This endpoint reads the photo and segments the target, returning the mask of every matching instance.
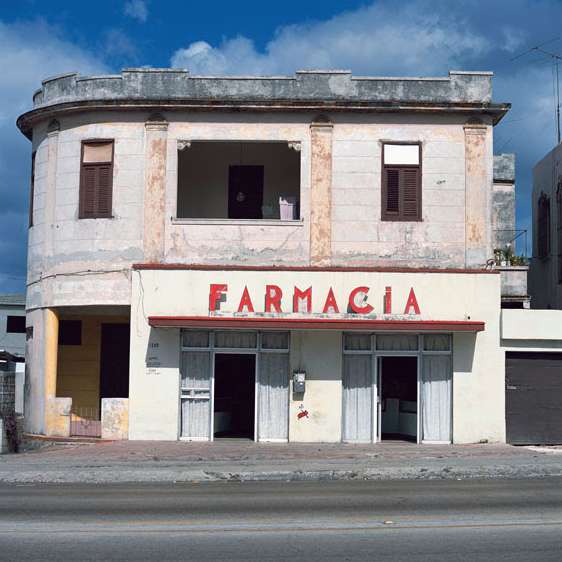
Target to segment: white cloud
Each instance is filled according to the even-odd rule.
[[[0,74],[2,81],[0,92],[0,190],[1,209],[0,214],[0,290],[23,290],[22,284],[25,274],[27,225],[31,144],[16,128],[15,121],[18,115],[31,107],[33,93],[41,84],[41,80],[49,76],[75,71],[86,74],[107,72],[107,68],[99,59],[71,43],[60,38],[55,30],[41,21],[7,24],[0,20]]]
[[[146,23],[148,16],[148,10],[146,2],[143,0],[130,0],[125,2],[124,9],[124,14],[142,23]]]
[[[288,26],[278,30],[261,53],[247,37],[228,38],[220,45],[214,47],[203,41],[198,41],[174,53],[171,60],[172,66],[186,67],[195,73],[254,74],[266,74],[293,73],[298,68],[353,68],[355,72],[368,74],[433,73],[452,62],[461,61],[464,57],[484,54],[491,49],[490,40],[465,22],[459,14],[437,13],[433,10],[422,9],[427,2],[392,3],[387,0],[350,12],[345,12],[326,21]]]

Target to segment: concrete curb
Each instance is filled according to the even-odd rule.
[[[54,469],[20,470],[13,472],[4,470],[0,471],[0,482],[10,484],[54,483],[59,484],[77,484],[153,483],[158,482],[166,483],[245,482],[257,482],[340,481],[363,480],[393,480],[498,479],[514,479],[558,477],[562,476],[562,463],[551,463],[544,465],[518,465],[500,464],[492,466],[469,466],[457,467],[446,465],[428,468],[422,466],[404,467],[386,467],[351,470],[346,469],[308,470],[297,469],[275,470],[235,470],[189,469],[178,467],[159,467],[132,468],[121,466],[72,467],[67,470],[55,468]]]

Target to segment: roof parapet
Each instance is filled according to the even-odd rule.
[[[81,76],[75,73],[64,74],[43,80],[41,89],[34,94],[33,101],[34,109],[67,102],[94,100],[123,100],[127,99],[166,100],[184,99],[201,100],[290,100],[305,101],[346,100],[357,102],[490,103],[492,99],[492,73],[450,71],[448,77],[431,78],[413,77],[354,77],[350,70],[299,70],[292,77],[238,76],[194,76],[186,69],[126,68],[118,75],[92,76]]]

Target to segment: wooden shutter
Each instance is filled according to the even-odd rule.
[[[400,177],[400,194],[401,198],[400,205],[400,218],[403,220],[420,220],[420,201],[419,168],[415,168],[406,168],[401,170]]]
[[[386,170],[386,175],[385,204],[384,206],[385,214],[390,217],[399,215],[400,207],[399,198],[400,200],[400,170],[390,168]]]
[[[112,165],[101,165],[97,167],[97,216],[102,217],[111,217],[112,195]]]
[[[79,218],[111,218],[112,214],[112,190],[113,168],[113,156],[111,162],[82,162],[81,166],[79,212]]]
[[[411,221],[421,220],[421,176],[419,167],[414,166],[410,167],[384,167],[383,192],[383,209],[382,216],[383,220],[388,220]]]

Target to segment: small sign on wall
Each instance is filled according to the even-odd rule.
[[[149,375],[156,375],[160,374],[161,361],[160,354],[160,344],[157,342],[150,342],[148,346],[148,351],[146,359],[146,373]]]

